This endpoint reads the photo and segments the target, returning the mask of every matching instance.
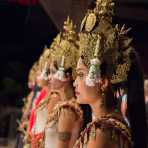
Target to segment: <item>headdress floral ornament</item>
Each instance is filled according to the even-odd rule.
[[[41,73],[38,77],[38,79],[42,79],[47,81],[48,80],[47,67],[47,62],[46,62],[43,69],[42,69]]]
[[[113,83],[117,83],[120,81],[123,81],[127,79],[127,74],[130,68],[131,63],[129,55],[130,55],[131,50],[133,50],[130,46],[132,39],[131,39],[126,36],[128,32],[131,29],[125,29],[125,26],[124,26],[120,28],[119,25],[115,25],[115,27],[112,23],[112,17],[114,13],[114,2],[111,0],[97,0],[96,3],[96,7],[93,9],[88,11],[85,16],[82,22],[79,35],[79,39],[80,55],[84,63],[88,66],[89,70],[88,76],[87,76],[86,80],[86,84],[89,86],[93,86],[98,82],[98,78],[100,75],[101,71],[100,67],[103,63],[107,63],[107,68],[106,73],[111,79],[112,84]],[[97,53],[95,53],[95,51],[98,43],[99,41],[99,48]],[[122,68],[122,72],[118,73]],[[95,60],[100,62],[94,62]],[[119,79],[120,76],[120,80]]]
[[[29,72],[28,79],[28,81],[32,81],[35,82],[36,77],[36,73],[38,69],[38,63],[36,61],[32,66]]]
[[[63,28],[63,32],[59,33],[57,40],[53,45],[52,47],[53,49],[52,55],[52,59],[56,61],[59,67],[57,73],[55,75],[56,78],[60,80],[64,80],[64,75],[65,77],[64,71],[70,68],[72,69],[72,73],[73,79],[75,76],[75,70],[77,62],[78,56],[78,50],[77,39],[77,35],[75,31],[74,30],[75,26],[73,24],[72,20],[68,17],[66,21],[64,23]]]
[[[47,49],[47,46],[45,46],[43,52],[40,57],[38,63],[41,73],[39,77],[38,75],[38,79],[41,79],[48,80],[48,74],[47,73],[48,69],[49,61],[51,55],[51,51],[48,47]]]

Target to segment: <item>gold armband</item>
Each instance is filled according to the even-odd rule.
[[[64,141],[64,142],[70,140],[71,136],[71,133],[69,132],[58,132],[58,136],[59,140]]]

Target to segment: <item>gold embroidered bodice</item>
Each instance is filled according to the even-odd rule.
[[[130,131],[128,127],[122,120],[118,118],[113,116],[114,115],[105,115],[100,118],[95,120],[88,124],[88,125],[85,129],[81,134],[79,139],[76,142],[74,147],[72,148],[86,148],[89,141],[90,140],[96,139],[96,133],[97,129],[100,129],[110,140],[116,142],[118,146],[118,148],[131,148],[132,144]]]
[[[75,114],[75,117],[73,117],[77,120],[82,120],[83,114],[81,109],[79,105],[76,101],[77,100],[73,99],[66,101],[62,101],[57,104],[54,108],[52,112],[48,115],[47,123],[47,127],[49,123],[54,122],[52,123],[57,123],[61,112],[64,108],[65,109],[71,111]]]

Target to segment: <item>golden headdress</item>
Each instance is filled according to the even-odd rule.
[[[121,28],[117,25],[114,26],[112,23],[112,17],[114,13],[114,2],[111,0],[97,0],[96,3],[96,7],[92,10],[88,10],[82,22],[79,35],[80,56],[82,57],[83,61],[90,69],[91,73],[94,73],[95,69],[98,65],[93,61],[91,64],[91,60],[95,58],[99,60],[99,63],[99,67],[102,63],[106,63],[107,65],[107,69],[106,73],[111,79],[111,83],[116,83],[124,81],[127,79],[127,74],[130,68],[130,59],[129,55],[132,49],[130,46],[132,39],[130,39],[126,36],[128,32],[131,29],[125,29],[125,26],[121,27]],[[122,72],[121,74],[121,70],[122,68]]]
[[[39,58],[38,62],[40,70],[42,71],[45,65],[45,63],[50,63],[51,50],[48,48],[47,47],[46,45],[45,45],[42,53]]]
[[[41,72],[40,76],[38,76],[39,79],[43,79],[47,80],[48,78],[48,77],[47,73],[50,62],[51,51],[49,48],[48,49],[46,45],[43,50],[43,52],[39,58],[38,63],[38,65],[39,69],[37,69]]]
[[[36,73],[38,69],[38,63],[36,61],[32,66],[29,72],[28,77],[28,82],[35,82],[36,78]]]
[[[52,54],[52,58],[57,62],[58,66],[58,67],[63,66],[63,68],[67,70],[67,69],[72,68],[72,73],[73,79],[75,76],[75,72],[74,72],[76,67],[78,56],[78,46],[76,40],[77,42],[77,35],[75,31],[74,30],[75,26],[73,24],[72,20],[68,17],[66,21],[64,23],[63,28],[63,32],[58,34],[58,35],[55,42],[52,44],[51,48],[53,49]],[[61,65],[62,64],[64,65]]]

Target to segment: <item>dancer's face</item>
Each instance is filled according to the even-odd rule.
[[[35,84],[36,83],[32,80],[29,80],[28,83],[28,88],[32,90],[34,88]]]
[[[144,82],[144,89],[145,95],[148,95],[148,80],[147,78]]]
[[[58,69],[55,62],[51,62],[49,70],[48,81],[48,85],[50,86],[51,90],[57,90],[62,88],[66,85],[64,84],[67,84],[68,80],[68,78],[64,78],[66,79],[63,81],[61,81],[57,79],[54,77]]]
[[[76,69],[77,75],[76,79],[74,83],[76,96],[79,103],[84,104],[90,104],[94,102],[95,100],[96,102],[96,100],[100,94],[99,82],[96,86],[90,87],[86,85],[85,81],[88,74],[88,70],[87,66],[83,64],[82,59],[80,58],[77,64],[77,68]]]
[[[38,69],[37,74],[36,80],[37,86],[38,86],[42,88],[43,87],[47,85],[47,81],[40,77],[41,73],[40,69],[39,71]]]

